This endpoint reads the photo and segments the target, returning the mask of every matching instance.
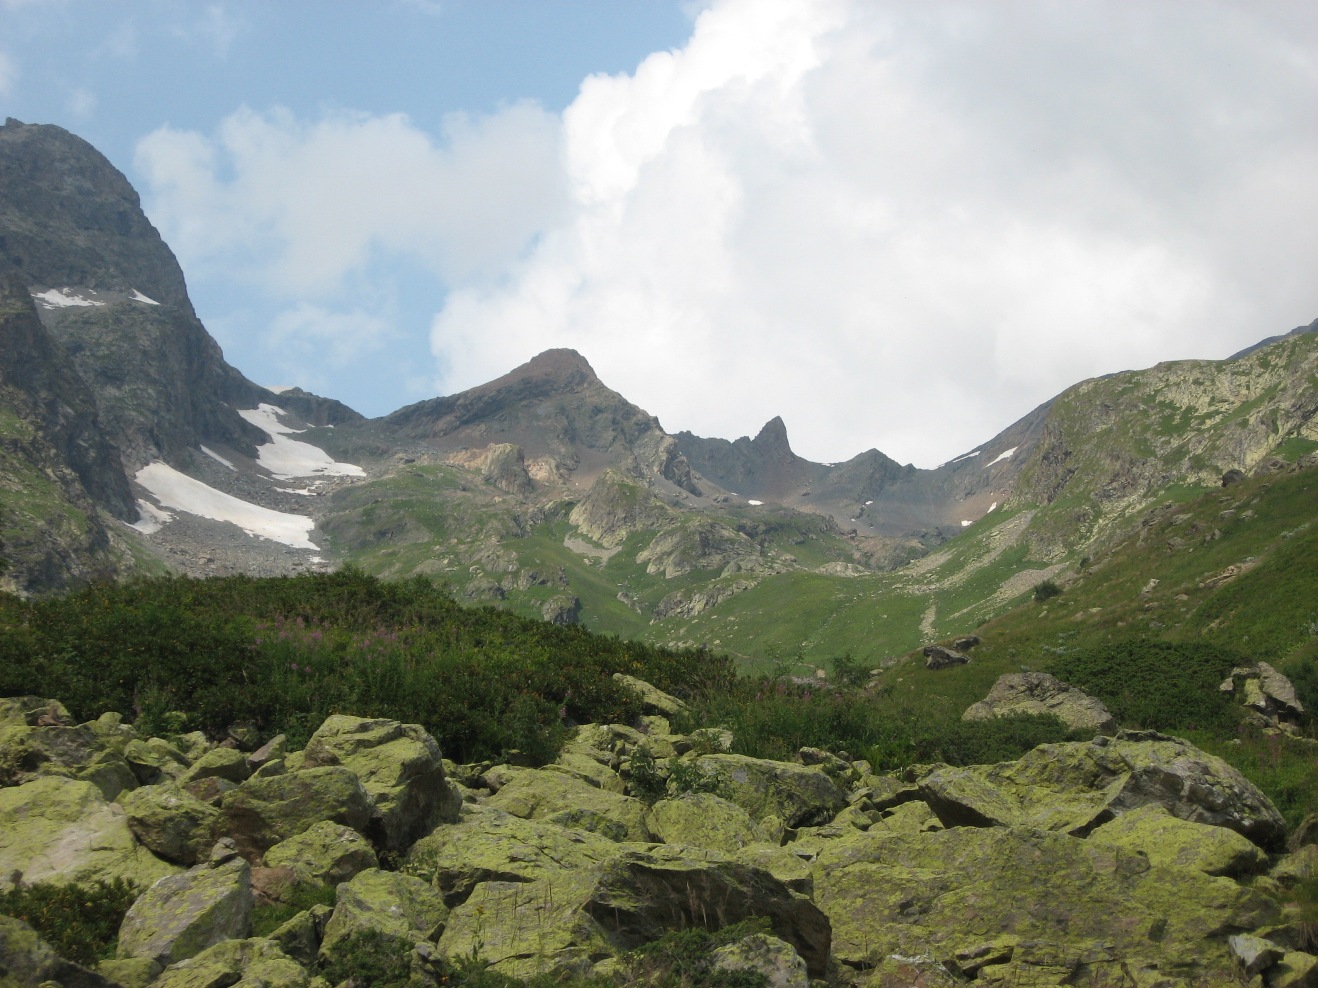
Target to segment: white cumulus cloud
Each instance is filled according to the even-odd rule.
[[[949,459],[1079,378],[1180,356],[1216,356],[1316,315],[1311,274],[1318,259],[1318,133],[1312,126],[1318,22],[1301,4],[1264,8],[1212,5],[1208,17],[1174,3],[915,4],[836,0],[722,0],[702,13],[685,48],[651,55],[630,75],[588,78],[563,118],[564,155],[574,208],[501,283],[457,286],[433,324],[442,391],[471,386],[550,345],[577,347],[609,384],[675,428],[734,438],[781,413],[799,452],[829,462],[873,446],[928,466]]]

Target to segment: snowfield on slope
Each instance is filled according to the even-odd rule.
[[[237,411],[245,420],[266,432],[272,441],[257,448],[257,462],[277,479],[286,480],[302,477],[325,476],[347,476],[366,477],[365,471],[357,465],[335,461],[319,447],[290,438],[291,434],[303,431],[291,428],[281,423],[278,417],[283,411],[277,407],[264,402],[255,409]]]
[[[315,523],[310,517],[277,511],[252,504],[217,490],[176,470],[163,462],[153,462],[137,472],[135,479],[154,496],[163,508],[170,508],[218,521],[232,523],[249,535],[276,541],[294,548],[316,550],[320,548],[308,539]],[[162,521],[154,511],[148,511],[155,521]]]

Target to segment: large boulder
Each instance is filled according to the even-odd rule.
[[[39,881],[82,882],[123,878],[145,886],[164,876],[176,872],[177,868],[151,854],[135,840],[123,808],[106,801],[96,784],[57,776],[46,776],[15,787],[0,788],[0,888],[12,885],[15,874],[28,883]]]
[[[37,717],[38,725],[19,724],[0,728],[0,786],[14,786],[45,776],[61,776],[95,783],[107,800],[113,800],[121,791],[137,786],[137,780],[128,763],[121,754],[108,746],[101,736],[88,725],[65,725],[47,722],[53,715]]]
[[[372,798],[375,807],[366,834],[386,849],[401,852],[440,823],[456,821],[461,798],[447,783],[438,744],[422,727],[389,720],[334,715],[327,719],[310,739],[303,753],[305,769],[340,765],[354,772]]]
[[[733,861],[714,852],[660,845],[648,848],[624,848],[597,868],[567,871],[529,883],[487,882],[477,886],[467,901],[453,910],[437,947],[441,955],[467,956],[477,949],[497,972],[515,977],[583,969],[597,960],[643,945],[671,930],[698,927],[714,930],[751,917],[766,917],[775,935],[788,942],[805,961],[812,977],[822,977],[827,963],[831,935],[827,918],[807,899],[794,893],[766,871]]]
[[[764,976],[768,988],[808,988],[809,978],[805,962],[790,944],[776,937],[763,934],[755,934],[716,949],[712,956],[712,966],[715,971],[745,971]]]
[[[1014,762],[959,768],[943,767],[926,774],[919,783],[922,796],[946,826],[1025,826],[1082,836],[1119,814],[1149,804],[1159,805],[1178,818],[1232,829],[1266,849],[1280,849],[1285,839],[1285,822],[1270,800],[1232,766],[1182,740],[1151,732],[1121,732],[1114,738],[1100,737],[1091,742],[1041,745]]]
[[[129,827],[140,843],[164,859],[185,866],[193,866],[208,853],[216,835],[216,826],[220,818],[218,810],[171,782],[142,787],[121,794],[118,801],[125,811]]]
[[[379,867],[377,856],[369,841],[351,827],[323,820],[306,830],[271,847],[264,855],[265,866],[272,868],[286,868],[292,871],[300,881],[313,884],[336,885],[350,880],[360,872]]]
[[[147,958],[166,966],[194,956],[207,948],[225,941],[245,938],[249,934],[252,905],[250,866],[232,848],[232,842],[220,842],[208,863],[197,866],[184,873],[163,878],[140,896],[126,914],[119,931],[118,956],[122,958]]]
[[[489,881],[530,882],[558,873],[590,869],[619,852],[619,845],[606,837],[587,831],[569,830],[547,822],[523,819],[497,809],[473,807],[464,810],[460,823],[440,827],[414,845],[408,855],[406,871],[430,883],[450,907],[464,902],[478,884]]]
[[[996,717],[1022,714],[1055,716],[1073,730],[1107,734],[1113,733],[1118,725],[1101,701],[1043,672],[1021,672],[1001,675],[984,699],[968,708],[963,715],[963,720],[986,720]]]
[[[423,880],[406,874],[370,869],[359,874],[350,881],[339,886],[334,911],[325,927],[321,950],[322,956],[328,954],[336,942],[356,932],[372,930],[389,939],[412,943],[434,939],[449,913],[438,892]]]
[[[719,794],[743,808],[756,823],[780,829],[816,826],[827,822],[848,805],[848,794],[823,771],[816,768],[734,754],[711,754],[697,757],[690,762],[697,771],[718,781]],[[780,833],[774,833],[770,837],[776,840]]]
[[[355,773],[344,767],[328,766],[268,777],[254,777],[224,795],[221,804],[221,829],[235,839],[241,852],[249,861],[257,862],[269,848],[324,821],[340,824],[363,832],[374,817],[374,804]]]
[[[686,793],[675,798],[658,800],[651,808],[646,824],[658,840],[666,843],[691,845],[731,854],[745,846],[764,839],[745,809],[712,793]]]
[[[238,784],[246,780],[252,772],[247,755],[235,748],[217,746],[206,751],[198,756],[178,780],[183,785],[210,778],[217,778]]]
[[[0,985],[4,988],[37,988],[52,984],[65,988],[117,988],[115,982],[62,958],[27,924],[15,918],[0,914]]]
[[[1171,815],[1160,805],[1151,804],[1122,814],[1095,829],[1088,839],[1145,855],[1153,865],[1173,865],[1195,869],[1210,875],[1240,877],[1266,870],[1268,863],[1268,855],[1254,843],[1234,831],[1178,818]]]
[[[302,966],[283,952],[272,939],[252,938],[226,940],[170,967],[152,984],[152,988],[216,988],[237,984],[243,988],[307,988],[311,978]]]
[[[153,737],[147,739],[133,738],[127,741],[122,754],[141,785],[152,785],[164,781],[178,780],[188,769],[189,761],[184,753],[163,739]]]
[[[1122,970],[1150,970],[1191,983],[1234,984],[1226,941],[1229,934],[1257,928],[1278,916],[1277,903],[1228,879],[1211,877],[1190,868],[1152,866],[1143,855],[1053,832],[1021,828],[960,828],[925,834],[859,834],[821,846],[814,865],[815,901],[833,923],[833,957],[847,966],[892,971],[911,958],[924,957],[963,978],[1010,984],[1128,984]]]
[[[686,709],[686,704],[679,699],[638,678],[622,673],[614,673],[613,678],[640,697],[644,713],[669,717],[674,717]]]
[[[486,805],[524,819],[545,821],[569,828],[593,831],[617,841],[647,841],[652,837],[646,825],[646,805],[638,799],[595,787],[579,779],[561,772],[528,769],[513,773],[494,795],[487,800]]]

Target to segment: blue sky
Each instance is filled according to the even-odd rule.
[[[615,0],[242,2],[165,0],[0,0],[0,115],[64,126],[92,142],[131,178],[149,215],[181,259],[198,312],[233,363],[260,384],[306,386],[373,415],[489,380],[551,345],[580,349],[606,383],[659,417],[666,428],[734,438],[781,414],[799,453],[832,462],[872,447],[927,467],[969,450],[1059,390],[1086,377],[1177,358],[1214,358],[1318,316],[1318,5],[1306,2],[1253,3],[832,0]]]

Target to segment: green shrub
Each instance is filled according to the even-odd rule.
[[[850,688],[858,688],[865,685],[870,676],[870,665],[853,658],[850,652],[832,659],[834,682],[840,686]]]
[[[768,982],[762,973],[747,971],[715,971],[711,959],[715,950],[754,934],[772,932],[768,919],[755,917],[713,931],[698,927],[671,931],[623,956],[622,961],[631,971],[625,983],[643,983],[661,988],[763,988]]]
[[[1043,602],[1061,595],[1062,591],[1055,581],[1049,580],[1044,580],[1034,585],[1032,589],[1033,599],[1037,602]]]
[[[0,892],[0,913],[22,920],[32,927],[61,957],[88,966],[113,955],[119,928],[126,913],[141,891],[137,886],[123,879],[99,880],[84,884],[60,884],[39,882]]]
[[[1133,638],[1119,642],[1086,648],[1060,656],[1049,669],[1058,678],[1102,700],[1120,724],[1167,731],[1202,729],[1223,733],[1232,732],[1238,716],[1229,697],[1217,688],[1233,667],[1246,661],[1238,653],[1206,643],[1165,642],[1146,638]]]
[[[308,884],[298,884],[291,893],[288,901],[255,906],[252,912],[251,937],[267,937],[285,923],[300,913],[318,905],[333,906],[336,901],[336,888],[332,886]]]
[[[373,928],[352,932],[335,942],[320,962],[318,974],[334,986],[353,978],[355,983],[375,988],[404,988],[410,980],[412,945],[405,941],[388,937]]]

